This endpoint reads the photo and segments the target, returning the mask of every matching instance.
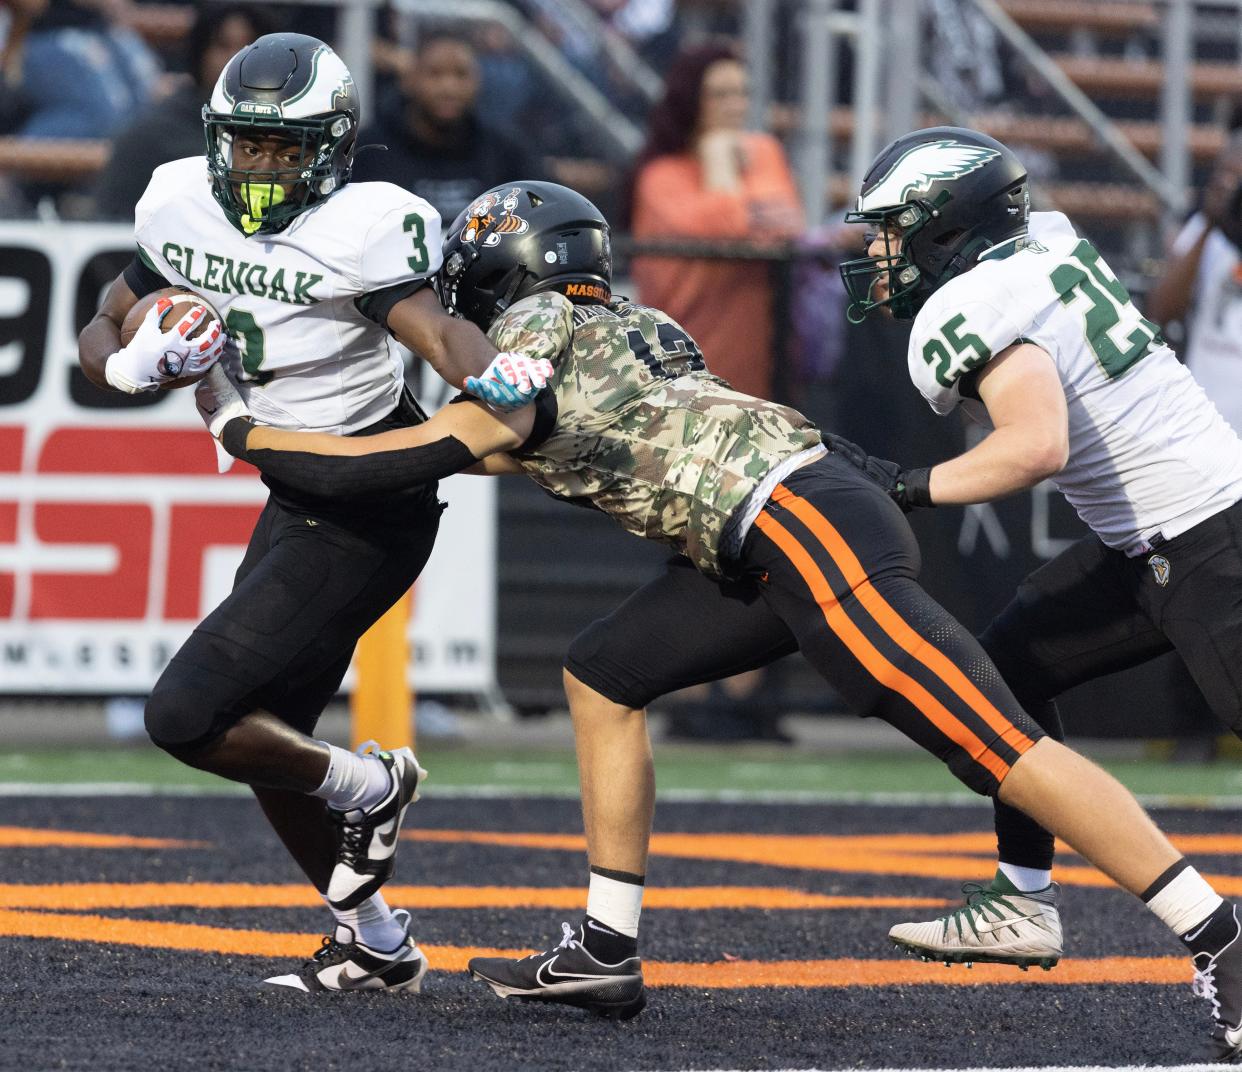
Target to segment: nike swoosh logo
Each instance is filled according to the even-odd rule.
[[[588,920],[587,925],[589,928],[608,935],[614,936],[618,936],[618,932],[606,927],[601,926],[597,924],[592,920]]]
[[[572,980],[581,979],[592,980],[601,978],[600,975],[588,973],[563,973],[554,971],[553,966],[559,958],[555,956],[540,966],[536,975],[536,981],[540,984],[546,986],[554,985],[557,980]],[[544,978],[546,972],[548,977]]]
[[[1211,917],[1194,930],[1186,933],[1182,937],[1184,941],[1193,941],[1212,923]]]
[[[377,836],[382,845],[388,848],[392,848],[396,842],[399,831],[398,825],[394,823],[390,833],[386,835],[381,831],[377,831]]]
[[[976,928],[979,933],[985,934],[997,931],[1027,920],[1038,920],[1042,918],[1041,914],[1033,914],[1035,915],[1017,916],[993,922],[979,921]]]

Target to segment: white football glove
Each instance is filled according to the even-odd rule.
[[[195,388],[195,399],[198,412],[215,441],[218,472],[222,474],[230,470],[235,460],[225,449],[219,438],[228,422],[235,417],[250,415],[242,398],[220,364],[215,364],[204,378],[199,381]]]
[[[227,337],[219,321],[211,318],[204,333],[192,340],[185,337],[210,313],[203,305],[195,305],[167,331],[161,330],[159,321],[173,304],[169,298],[161,298],[149,311],[128,345],[109,357],[105,367],[106,381],[119,390],[132,394],[152,391],[180,377],[199,374],[214,365],[222,353]]]
[[[226,424],[233,418],[250,416],[247,407],[236,387],[229,379],[222,366],[218,364],[211,368],[207,375],[196,384],[195,399],[198,412],[212,435],[218,440]]]
[[[499,411],[515,410],[533,401],[536,395],[547,385],[553,374],[553,364],[545,359],[532,357],[516,352],[509,351],[498,353],[481,376],[465,378],[463,388]]]

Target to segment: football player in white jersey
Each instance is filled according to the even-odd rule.
[[[81,367],[94,384],[132,393],[156,390],[219,359],[252,411],[278,427],[364,436],[426,419],[406,389],[396,339],[456,386],[468,378],[499,405],[527,402],[543,383],[544,366],[516,354],[499,355],[474,324],[447,316],[430,284],[440,264],[439,216],[428,203],[388,183],[349,184],[360,113],[350,72],[326,44],[306,35],[283,33],[264,36],[232,57],[204,110],[208,154],[158,167],[136,210],[137,254],[79,337]],[[392,873],[398,828],[423,773],[409,749],[354,754],[310,737],[323,708],[338,688],[358,637],[413,585],[431,550],[442,508],[433,481],[394,495],[340,503],[268,480],[270,494],[229,597],[201,623],[163,672],[146,705],[146,725],[153,741],[187,764],[250,785],[280,838],[330,906],[337,923],[324,946],[301,972],[271,981],[304,989],[418,989],[427,966],[411,934],[408,914],[392,913],[378,890]],[[175,283],[206,297],[223,319],[192,340],[186,337],[202,306],[165,331],[157,319],[167,308],[155,304],[128,346],[120,346],[119,326],[140,297]]]
[[[987,502],[1051,479],[1094,532],[1026,578],[1014,599],[986,629],[980,642],[1024,706],[1052,736],[1063,736],[1053,699],[1072,686],[1177,649],[1221,721],[1242,734],[1242,623],[1236,610],[1242,559],[1242,444],[1097,251],[1059,212],[1030,213],[1026,171],[1007,147],[975,131],[944,127],[917,131],[894,141],[872,162],[851,220],[869,225],[867,256],[841,265],[855,320],[878,308],[913,323],[908,355],[909,374],[934,411],[944,416],[959,407],[990,429],[979,443],[951,461],[898,474],[892,493],[906,507]],[[936,960],[1054,964],[1061,955],[1062,937],[1051,873],[1054,839],[1032,820],[996,801],[1000,866],[990,886],[969,886],[967,907],[941,920],[895,926],[889,936],[899,945]],[[1216,1035],[1221,1057],[1242,1053],[1242,979],[1218,976],[1214,985],[1230,995],[1230,1023],[1217,1007]],[[1198,962],[1206,964],[1228,943],[1242,941],[1232,916],[1184,935]],[[1143,896],[1178,899],[1182,874],[1169,869]]]

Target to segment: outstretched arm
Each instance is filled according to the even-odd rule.
[[[240,398],[221,370],[217,368],[195,389],[199,410],[209,428],[229,453],[250,463],[286,485],[320,497],[357,498],[397,491],[471,468],[481,459],[520,447],[531,433],[536,415],[532,407],[500,415],[478,402],[468,401],[446,406],[426,423],[367,437],[344,437],[327,434],[281,430],[252,423]]]

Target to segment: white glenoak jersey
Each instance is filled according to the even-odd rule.
[[[245,236],[230,224],[212,195],[205,157],[177,160],[157,168],[136,210],[135,231],[141,257],[170,283],[184,285],[205,297],[220,314],[231,340],[221,361],[257,420],[277,427],[349,434],[373,424],[397,406],[404,372],[397,345],[382,326],[367,318],[355,305],[356,298],[397,284],[434,275],[441,262],[440,216],[427,202],[390,183],[352,183],[300,215],[281,233]]]
[[[997,247],[968,272],[950,281],[933,294],[914,320],[908,357],[911,378],[935,411],[944,416],[960,405],[978,422],[988,424],[983,403],[962,394],[963,378],[1014,343],[1027,340],[1048,352],[1056,365],[1068,404],[1070,457],[1064,469],[1051,479],[1105,544],[1134,556],[1150,549],[1152,537],[1173,538],[1242,498],[1242,443],[1162,338],[1157,327],[1141,315],[1123,286],[1091,244],[1079,238],[1064,214],[1032,213],[1028,237]]]

